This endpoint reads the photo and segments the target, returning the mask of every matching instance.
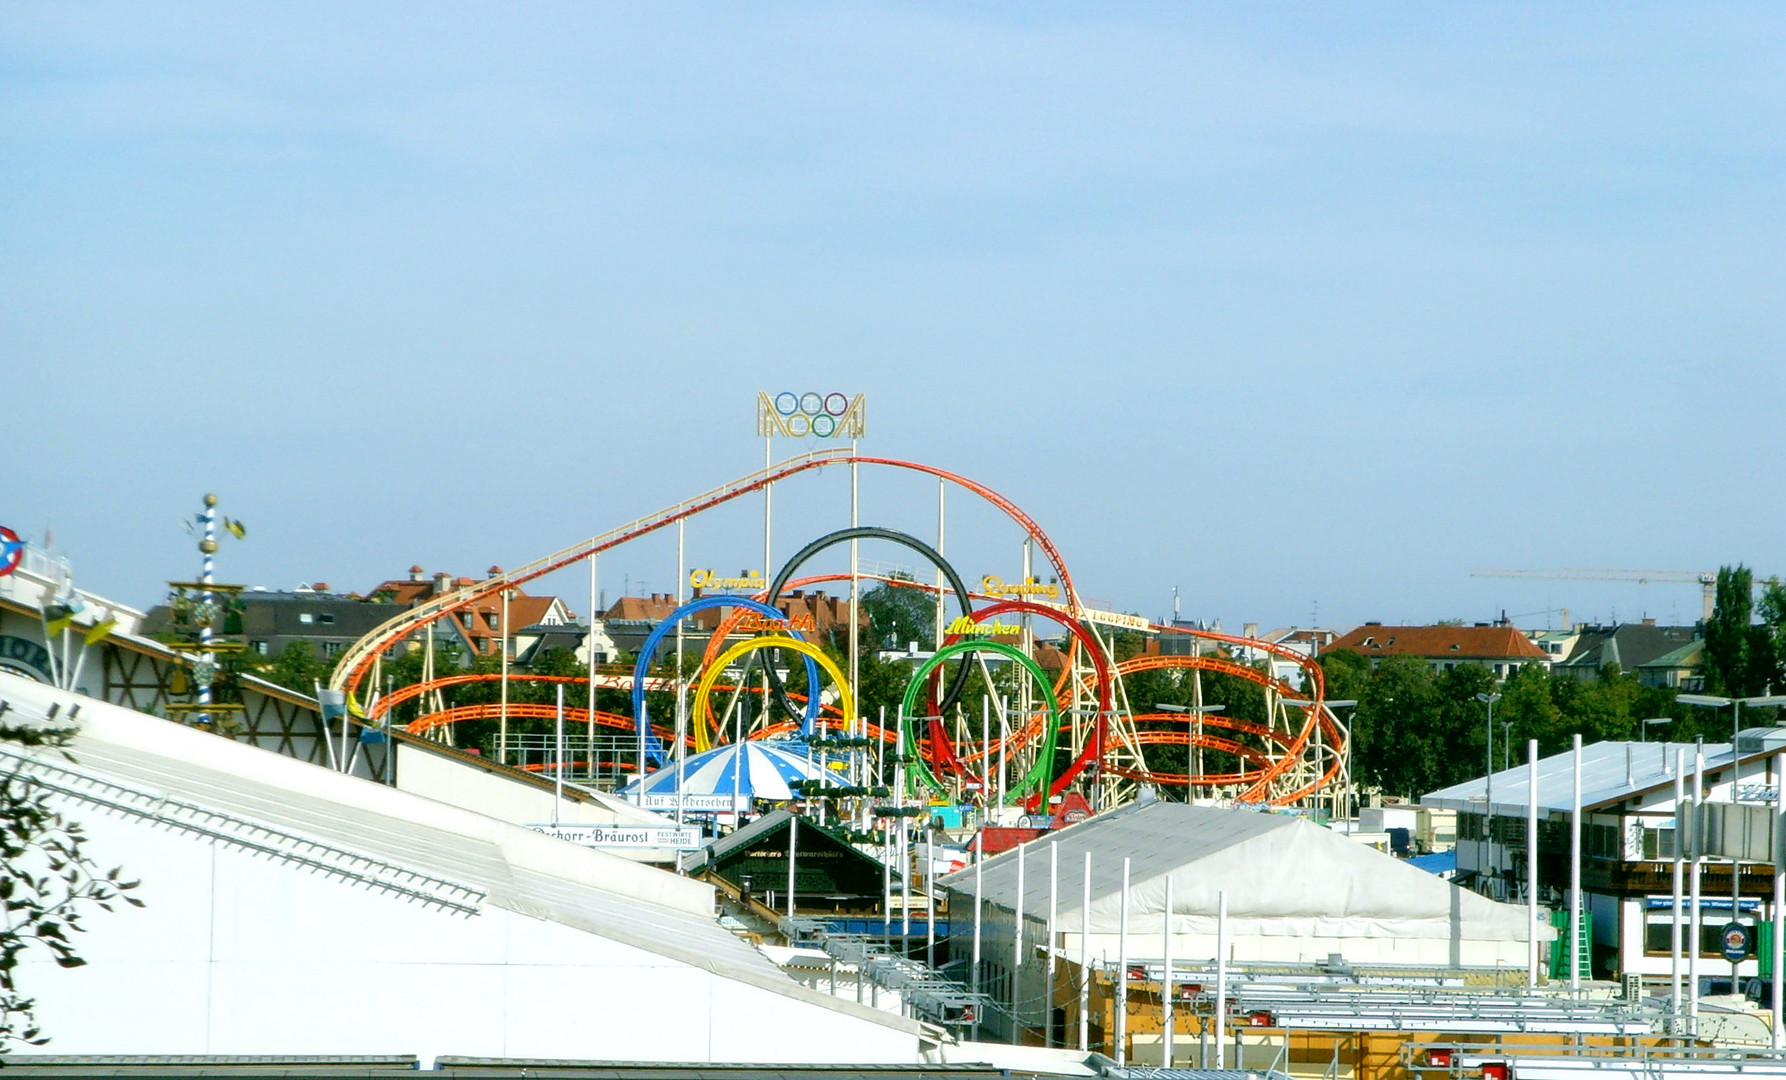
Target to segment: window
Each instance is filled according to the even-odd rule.
[[[1602,824],[1590,824],[1586,829],[1585,843],[1586,853],[1589,858],[1608,860],[1622,859],[1623,853],[1619,826]]]
[[[301,612],[298,616],[298,621],[302,624],[311,624],[314,620],[313,614],[309,612]]]
[[[500,619],[500,615],[496,612],[485,612],[485,618],[489,627],[493,631],[500,630],[501,626]]]
[[[1643,856],[1644,860],[1672,859],[1674,855],[1674,842],[1675,832],[1674,828],[1662,829],[1645,828],[1643,832]]]
[[[462,626],[468,629],[472,628],[473,624],[473,614],[469,611],[460,611],[459,616]]]
[[[343,643],[338,641],[326,641],[322,643],[322,652],[324,656],[334,656],[340,654],[345,647]]]
[[[1645,951],[1647,955],[1672,956],[1673,928],[1673,912],[1669,910],[1646,912],[1645,926]],[[1701,958],[1723,959],[1721,930],[1728,920],[1729,912],[1702,911]],[[1683,901],[1682,924],[1683,955],[1691,955],[1691,903]],[[1755,957],[1759,934],[1755,934],[1750,917],[1738,921],[1751,926],[1749,957]]]
[[[318,622],[324,624],[332,624],[336,621],[335,616],[331,613],[320,613],[317,617]]]
[[[252,648],[255,653],[262,656],[269,655],[269,643],[264,640],[257,640],[252,643]]]

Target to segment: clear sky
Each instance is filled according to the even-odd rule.
[[[1088,596],[1158,617],[1180,588],[1184,615],[1240,624],[1477,619],[1569,606],[1574,617],[1693,619],[1695,587],[1472,579],[1474,567],[1712,568],[1730,561],[1786,573],[1782,536],[1786,8],[1776,4],[98,4],[0,3],[0,346],[5,452],[0,521],[69,555],[82,585],[142,605],[197,565],[180,523],[212,489],[251,532],[222,555],[223,580],[363,589],[416,563],[459,574],[518,564],[759,467],[752,411],[758,389],[866,391],[872,415],[863,451],[942,465],[1000,489],[1043,521]],[[690,531],[690,564],[760,568],[760,504]],[[1018,570],[1012,533],[955,501],[948,542],[969,576]],[[835,480],[778,493],[777,554],[848,519]],[[934,534],[931,489],[865,477],[863,522]],[[603,560],[602,588],[672,587],[674,547],[655,542]]]

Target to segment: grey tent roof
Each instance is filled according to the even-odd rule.
[[[1164,913],[1164,882],[1173,881],[1172,917],[1181,931],[1212,930],[1219,893],[1227,893],[1231,921],[1256,932],[1282,933],[1292,926],[1333,936],[1454,936],[1482,940],[1526,940],[1525,910],[1491,901],[1301,818],[1253,810],[1216,808],[1153,801],[1136,803],[1049,834],[982,863],[982,896],[996,908],[1012,911],[1018,901],[1017,866],[1020,850],[1026,865],[1021,901],[1026,917],[1043,918],[1050,902],[1050,849],[1056,851],[1058,930],[1077,931],[1083,917],[1094,933],[1114,932],[1120,914],[1123,860],[1128,858],[1132,916],[1143,918]],[[957,896],[972,896],[975,874],[970,867],[940,882]],[[1086,853],[1091,857],[1091,907],[1082,917]]]

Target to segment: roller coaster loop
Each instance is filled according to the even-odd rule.
[[[923,556],[945,575],[961,606],[963,615],[971,618],[973,614],[972,602],[965,584],[951,564],[936,550],[910,534],[882,527],[861,526],[837,530],[811,541],[784,564],[768,587],[764,599],[773,606],[788,581],[805,562],[821,551],[841,543],[861,539],[881,539],[899,544]],[[958,668],[938,711],[945,712],[959,701],[972,674],[970,666],[962,663]],[[765,673],[777,700],[790,712],[779,673],[771,666],[765,666]]]
[[[711,692],[724,670],[734,661],[748,652],[763,648],[787,648],[817,662],[833,680],[838,692],[838,704],[845,718],[854,716],[854,702],[847,678],[834,661],[817,646],[798,639],[779,634],[770,634],[741,641],[729,648],[712,664],[705,668],[695,691],[695,701],[702,701]],[[694,739],[697,752],[704,752],[712,746],[705,723],[694,726]],[[816,674],[809,685],[811,703],[817,703],[819,698]]]
[[[977,609],[969,618],[976,624],[1009,613],[1030,614],[1051,620],[1065,628],[1088,653],[1093,663],[1098,709],[1095,733],[1065,772],[1053,781],[1049,795],[1060,794],[1085,768],[1092,767],[1094,777],[1102,759],[1113,698],[1113,677],[1101,640],[1058,609],[1022,600],[1006,600]],[[965,768],[947,736],[943,709],[932,705],[930,726],[933,755],[959,774],[965,773]],[[944,638],[945,647],[960,640],[960,634],[951,634]]]
[[[648,666],[662,640],[684,619],[694,613],[720,607],[741,607],[778,619],[782,617],[782,612],[766,603],[746,597],[727,595],[711,595],[697,598],[675,609],[650,632],[640,647],[635,667],[632,703],[640,738],[647,743],[648,755],[662,764],[664,757],[662,748],[649,733],[645,682]],[[802,732],[810,733],[812,723],[819,711],[819,697],[814,693],[807,702],[803,717]],[[819,672],[812,656],[806,655],[805,663],[809,686],[817,686]],[[776,698],[792,717],[803,715],[784,694]]]
[[[910,726],[913,711],[928,682],[928,677],[942,662],[956,655],[979,652],[1001,654],[1021,665],[1041,687],[1049,686],[1046,674],[1034,660],[1016,647],[1000,642],[985,640],[965,640],[940,648],[916,670],[908,684],[900,709],[900,724],[905,729],[907,745],[917,746],[915,734]],[[1048,717],[1045,722],[1043,743],[1031,768],[1007,795],[1007,802],[1013,801],[1020,794],[1034,790],[1038,797],[1049,789],[1061,719],[1059,704],[1052,692],[1045,695]],[[915,756],[915,774],[907,781],[920,780],[933,790],[941,793],[947,791],[919,756]]]

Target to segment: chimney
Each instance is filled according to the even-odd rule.
[[[427,579],[422,565],[416,564],[409,569],[409,581],[414,582],[421,582]]]
[[[1250,622],[1243,624],[1243,637],[1250,639],[1257,639],[1259,631],[1259,624]]]
[[[436,594],[442,594],[450,590],[451,576],[449,573],[443,571],[437,572],[433,575],[433,592]]]
[[[331,590],[327,583],[318,581],[312,584],[311,588],[313,592],[320,593],[327,593]]]

